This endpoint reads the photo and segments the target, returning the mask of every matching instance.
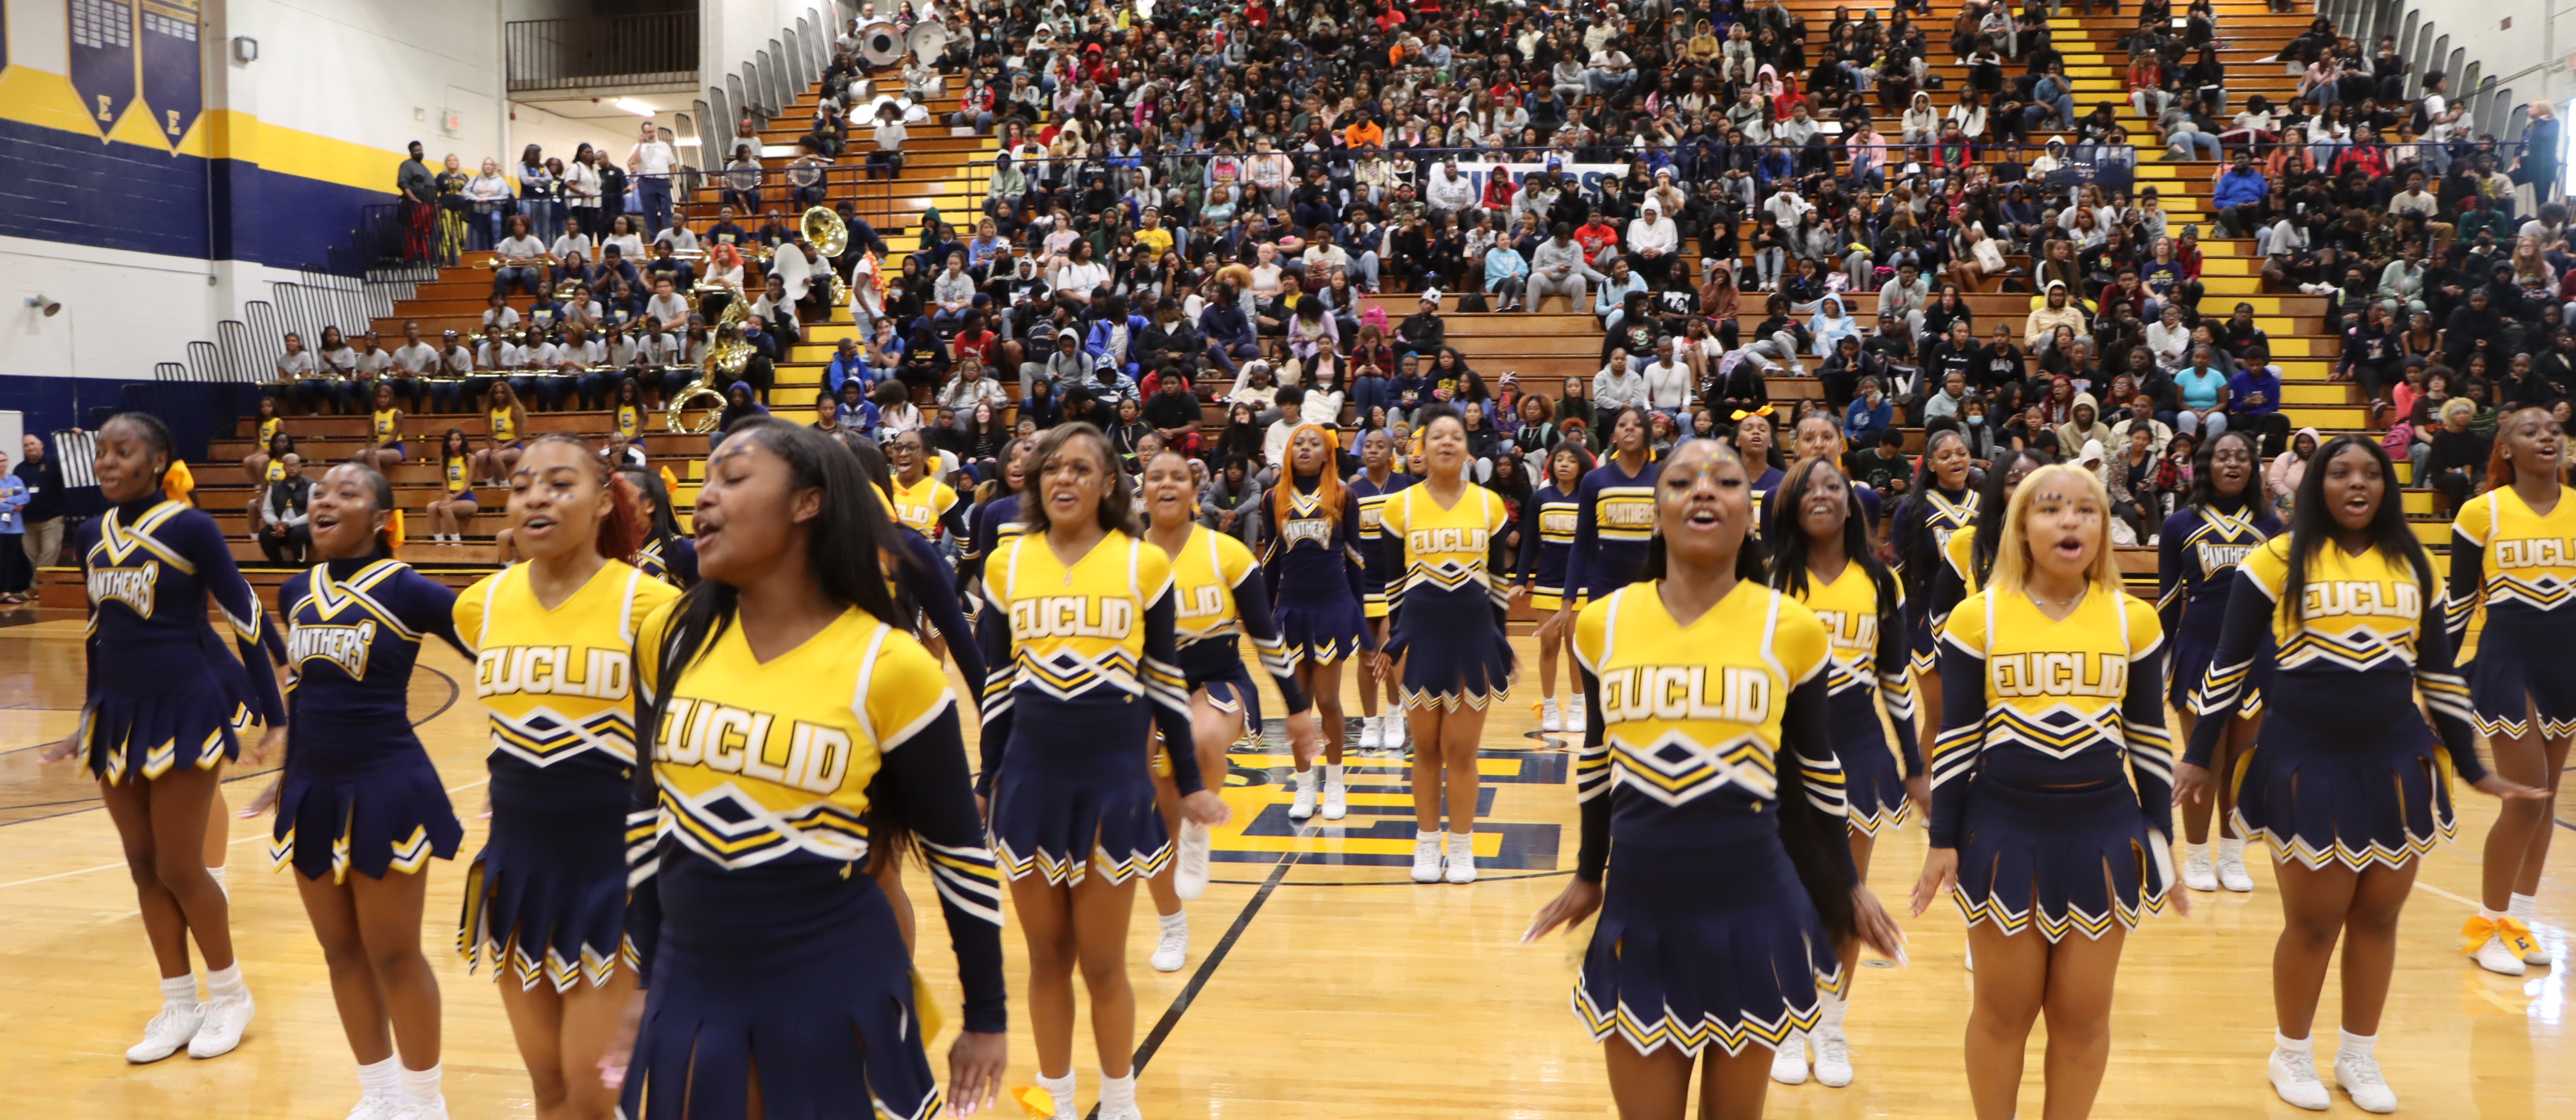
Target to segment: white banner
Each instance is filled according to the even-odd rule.
[[[1624,163],[1562,163],[1472,162],[1462,160],[1457,164],[1460,175],[1472,183],[1477,196],[1481,198],[1488,179],[1496,173],[1508,174],[1517,186],[1531,174],[1552,170],[1575,178],[1584,198],[1598,200],[1602,181],[1613,176],[1625,175],[1630,166]],[[1442,174],[1442,165],[1435,163],[1424,176],[1425,194],[1432,177]]]

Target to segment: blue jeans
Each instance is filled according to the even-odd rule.
[[[667,176],[638,175],[636,180],[646,226],[644,236],[648,242],[671,223],[672,203],[669,180]]]
[[[2205,150],[2207,158],[2214,160],[2219,158],[2221,149],[2216,137],[2206,132],[2176,133],[2169,142],[2169,151],[2179,159],[2193,159],[2196,153]]]

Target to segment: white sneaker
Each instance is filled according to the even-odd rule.
[[[1814,1075],[1817,1082],[1824,1086],[1837,1088],[1849,1086],[1855,1076],[1849,1058],[1849,1045],[1846,1033],[1838,1028],[1821,1027],[1809,1036],[1814,1049]]]
[[[2225,890],[2237,893],[2249,893],[2255,890],[2255,885],[2242,859],[2221,859],[2217,865],[2218,881]]]
[[[1474,882],[1477,876],[1472,834],[1450,834],[1448,839],[1445,877],[1447,882],[1453,884],[1465,884]]]
[[[1345,782],[1340,776],[1327,772],[1322,796],[1321,814],[1325,820],[1338,821],[1345,817],[1347,809],[1347,791]]]
[[[166,1008],[148,1021],[144,1038],[126,1052],[127,1061],[138,1064],[156,1062],[174,1054],[196,1034],[205,1016],[206,1004],[190,1004],[183,1008]]]
[[[450,1120],[443,1096],[427,1101],[409,1099],[393,1110],[386,1120]]]
[[[1553,699],[1543,699],[1542,704],[1542,730],[1546,732],[1559,732],[1563,730],[1563,724],[1557,702]]]
[[[1149,958],[1149,963],[1155,971],[1168,973],[1180,970],[1185,964],[1189,946],[1189,933],[1186,923],[1178,926],[1163,928],[1159,933],[1156,946]]]
[[[1806,1054],[1805,1035],[1799,1032],[1784,1040],[1781,1046],[1776,1049],[1770,1075],[1774,1081],[1788,1085],[1804,1084],[1809,1079],[1809,1067]]]
[[[1360,717],[1361,728],[1358,749],[1362,751],[1373,751],[1380,748],[1382,735],[1380,724],[1383,717]]]
[[[2475,963],[2488,971],[2507,976],[2523,976],[2527,970],[2526,962],[2500,932],[2487,938],[2472,955]]]
[[[1440,880],[1442,876],[1443,841],[1440,832],[1417,835],[1412,866],[1412,879],[1418,883],[1430,883]]]
[[[204,1019],[187,1045],[191,1058],[204,1059],[222,1056],[237,1048],[245,1031],[254,1018],[255,1005],[253,1000],[246,992],[239,997],[214,1000],[203,1005]]]
[[[1296,789],[1289,814],[1292,820],[1302,821],[1312,817],[1316,809],[1315,770],[1311,769],[1294,774]]]
[[[1183,900],[1195,900],[1204,893],[1210,878],[1211,832],[1206,826],[1183,820],[1175,870],[1174,887],[1176,895]]]
[[[372,1096],[364,1096],[353,1108],[344,1120],[393,1120],[397,1112],[410,1105],[408,1098]]]
[[[1099,1120],[1143,1120],[1140,1107],[1129,1107],[1116,1110],[1111,1110],[1104,1108],[1099,1111]]]
[[[2330,1095],[2317,1074],[2311,1054],[2285,1050],[2276,1046],[2269,1061],[2269,1075],[2272,1086],[2283,1101],[2296,1107],[2314,1111],[2325,1111],[2330,1105]]]
[[[1584,731],[1586,724],[1586,710],[1583,698],[1579,694],[1567,698],[1564,702],[1564,723],[1567,730],[1577,732]]]
[[[2394,1113],[2398,1108],[2397,1098],[2385,1082],[2374,1057],[2339,1053],[2333,1065],[2337,1085],[2345,1091],[2355,1106],[2367,1112],[2378,1114]]]
[[[2205,853],[2193,853],[2186,856],[2180,875],[2183,886],[2190,890],[2202,892],[2215,892],[2220,885],[2215,874],[2211,857]]]

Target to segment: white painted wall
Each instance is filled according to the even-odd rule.
[[[2437,2],[2420,4],[2417,11],[2450,39],[2450,47],[2464,50],[2463,69],[2468,62],[2479,62],[2481,78],[2495,76],[2500,89],[2511,88],[2513,102],[2526,104],[2545,97],[2562,107],[2576,94],[2576,70],[2563,65],[2576,53],[2576,0],[2518,0],[2503,4]],[[2452,90],[2465,93],[2460,74],[2451,74]]]
[[[767,49],[770,40],[786,28],[794,28],[800,14],[818,29],[832,24],[841,0],[710,0],[701,4],[701,84],[721,84],[723,74],[739,73],[743,62],[756,58],[756,51]],[[896,4],[889,0],[877,6],[890,16]]]
[[[434,163],[443,152],[456,151],[470,168],[486,155],[503,155],[500,0],[455,0],[429,4],[412,0],[223,0],[231,35],[252,35],[261,41],[261,61],[241,70],[250,78],[262,122],[398,153],[412,140],[424,142]],[[441,109],[456,109],[462,117],[456,136],[447,136],[439,128]]]
[[[212,339],[216,320],[237,317],[240,310],[223,302],[226,289],[209,284],[209,262],[13,238],[0,238],[0,369],[15,374],[76,377],[128,381],[149,379],[155,362],[184,360],[189,342]],[[295,273],[244,262],[228,262],[249,282],[245,298],[267,298],[269,281],[295,279]],[[63,311],[47,319],[24,305],[27,297],[40,294],[63,304]]]

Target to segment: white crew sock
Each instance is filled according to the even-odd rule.
[[[193,972],[176,977],[163,978],[160,983],[165,1010],[182,1011],[193,1009],[198,1003],[197,981]]]
[[[2209,859],[2211,852],[2210,845],[2203,843],[2195,843],[2185,842],[2186,858]]]
[[[422,1070],[402,1069],[399,1075],[402,1093],[416,1102],[427,1104],[439,1102],[443,1097],[442,1084],[443,1064],[434,1064],[430,1067]]]
[[[2312,1054],[2312,1038],[2292,1039],[2276,1031],[2275,1042],[2276,1050],[2301,1054]]]
[[[2509,911],[2500,911],[2489,908],[2481,904],[2478,911],[2479,917],[2492,922],[2509,916]]]
[[[1186,930],[1188,924],[1186,911],[1177,911],[1171,914],[1158,915],[1158,921],[1161,929],[1166,932],[1177,930]]]
[[[2220,862],[2243,862],[2245,840],[2241,838],[2220,837],[2217,843]]]
[[[1417,844],[1426,839],[1431,840],[1436,845],[1445,844],[1446,833],[1438,831],[1425,831],[1417,829],[1416,839]]]
[[[2372,1058],[2376,1040],[2376,1035],[2359,1035],[2347,1030],[2342,1030],[2339,1056],[2348,1056],[2364,1059]]]
[[[2536,907],[2536,895],[2530,895],[2515,893],[2510,898],[2508,914],[2528,925],[2535,919]]]
[[[1317,788],[1317,773],[1311,765],[1307,768],[1295,772],[1295,778],[1299,791],[1310,794],[1314,793]]]
[[[1843,1030],[1848,1009],[1848,998],[1844,996],[1820,993],[1821,1005],[1821,1016],[1819,1029],[1839,1032]]]
[[[401,1069],[398,1057],[391,1055],[375,1063],[362,1063],[357,1066],[358,1078],[363,1098],[391,1100],[402,1092]]]
[[[1344,779],[1344,766],[1340,764],[1332,764],[1328,763],[1324,767],[1327,783],[1335,785],[1343,784]]]
[[[207,986],[210,1002],[245,997],[247,993],[238,961],[234,965],[218,970],[210,971],[207,976]]]
[[[1037,1077],[1038,1086],[1049,1093],[1054,1103],[1054,1114],[1058,1117],[1076,1117],[1080,1115],[1076,1105],[1077,1078],[1070,1072],[1062,1078],[1050,1078],[1042,1074]]]
[[[1131,1068],[1131,1073],[1123,1077],[1112,1078],[1104,1074],[1098,1112],[1105,1117],[1118,1117],[1133,1113],[1136,1109],[1135,1100],[1135,1075]]]

